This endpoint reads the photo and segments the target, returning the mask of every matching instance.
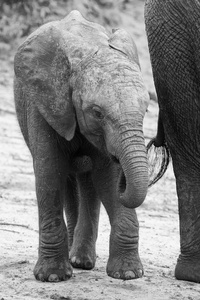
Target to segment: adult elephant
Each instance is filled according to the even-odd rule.
[[[147,0],[145,10],[146,28],[147,32],[155,85],[158,97],[160,112],[160,120],[158,128],[158,138],[156,141],[157,146],[161,146],[164,139],[164,135],[171,152],[176,181],[179,208],[180,230],[180,242],[181,252],[178,259],[175,271],[175,275],[177,279],[200,282],[200,51],[200,28],[199,24],[200,16],[200,0]]]
[[[96,257],[95,244],[97,236],[100,202],[101,200],[108,213],[111,226],[110,251],[107,267],[107,274],[115,278],[131,279],[143,276],[143,270],[138,251],[138,224],[135,208],[145,200],[148,183],[148,173],[146,151],[142,127],[144,115],[148,105],[149,97],[142,80],[136,48],[130,36],[123,30],[117,30],[109,35],[102,26],[85,20],[78,11],[73,11],[63,20],[49,23],[39,28],[20,46],[15,57],[15,100],[18,119],[23,135],[32,155],[36,182],[36,189],[39,212],[39,258],[34,270],[35,278],[42,281],[56,281],[68,279],[72,274],[72,266],[89,270],[94,267]],[[63,217],[63,208],[65,208],[67,220],[67,230]],[[68,243],[70,252],[68,257]]]

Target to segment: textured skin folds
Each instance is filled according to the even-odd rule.
[[[61,21],[48,23],[37,30],[20,46],[15,57],[15,100],[17,114],[22,133],[32,155],[36,182],[36,190],[39,214],[39,257],[34,270],[35,277],[42,281],[58,281],[68,279],[72,274],[72,266],[85,269],[93,269],[96,259],[95,244],[97,240],[100,202],[104,204],[108,213],[111,226],[110,253],[107,269],[108,275],[116,278],[129,279],[141,277],[143,270],[138,251],[138,222],[134,208],[140,205],[145,199],[148,183],[148,173],[146,151],[142,129],[144,115],[148,105],[149,97],[142,80],[136,47],[128,33],[120,29],[110,34],[100,25],[85,20],[78,11],[73,11]],[[67,229],[63,216],[64,210],[67,221]]]
[[[178,259],[175,271],[175,275],[177,279],[200,282],[200,176],[200,88],[199,84],[200,80],[200,56],[199,52],[200,44],[200,0],[187,0],[183,1],[179,0],[150,0],[146,1],[145,18],[155,84],[159,102],[160,114],[164,128],[165,137],[171,152],[176,180],[179,206],[180,228],[180,235],[181,253]]]

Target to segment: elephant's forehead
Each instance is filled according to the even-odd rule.
[[[139,86],[143,82],[139,68],[137,65],[130,62],[126,63],[119,61],[113,61],[105,62],[93,61],[82,69],[78,76],[77,81],[82,90],[86,90],[90,89],[90,91],[102,88],[113,89],[117,89],[117,88],[121,89],[122,86],[127,87]]]
[[[111,99],[114,97],[121,98],[135,94],[140,93],[140,91],[145,89],[141,74],[136,68],[134,69],[123,65],[119,65],[114,68],[92,68],[84,71],[84,75],[79,78],[78,86],[83,97],[87,97],[87,99],[94,99],[94,96],[98,98]]]
[[[115,109],[122,110],[122,107],[127,106],[137,106],[140,98],[143,103],[147,103],[146,96],[147,94],[139,67],[136,63],[129,60],[124,55],[111,51],[104,50],[100,52],[100,53],[86,61],[79,68],[75,82],[75,86],[76,94],[79,94],[82,100],[82,108],[85,109],[91,105],[98,105],[102,106],[106,109],[114,105]]]
[[[108,80],[104,80],[93,83],[93,82],[86,88],[86,84],[80,92],[80,94],[82,101],[82,108],[84,109],[91,105],[98,105],[106,109],[110,109],[111,107],[115,107],[115,111],[122,111],[124,106],[132,106],[136,107],[140,105],[138,100],[144,98],[145,98],[145,94],[146,90],[145,90],[144,86],[138,84],[137,86],[130,82],[126,83],[122,82],[113,82],[108,76]]]

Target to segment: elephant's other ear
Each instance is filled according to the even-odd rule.
[[[22,45],[19,49],[15,57],[15,73],[18,80],[21,81],[23,87],[23,91],[29,103],[34,103],[49,125],[53,128],[62,136],[69,140],[73,138],[76,126],[76,121],[74,108],[72,102],[70,91],[69,78],[71,73],[69,60],[62,48],[60,40],[61,40],[61,34],[56,21],[48,24],[44,25],[31,35]]]
[[[110,38],[108,42],[109,42],[109,46],[123,53],[128,56],[129,59],[135,61],[140,67],[139,60],[137,50],[137,48],[132,38],[128,32],[123,29],[113,29],[112,32],[113,33]]]

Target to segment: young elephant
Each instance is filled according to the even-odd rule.
[[[107,274],[115,278],[130,279],[141,277],[143,270],[138,251],[138,222],[134,208],[140,205],[145,199],[148,183],[148,174],[146,154],[143,132],[143,118],[148,105],[149,98],[141,76],[136,47],[130,36],[123,30],[116,30],[110,36],[102,26],[85,20],[78,11],[72,11],[67,17],[60,21],[48,23],[37,30],[20,46],[15,57],[15,100],[18,119],[23,135],[32,155],[36,182],[36,189],[39,212],[39,258],[34,270],[35,278],[42,281],[54,281],[65,280],[72,275],[72,266],[89,270],[94,267],[96,258],[95,247],[97,236],[100,202],[105,206],[111,223],[110,252],[107,267]],[[67,224],[66,228],[63,216],[63,209],[65,209]],[[68,245],[70,251],[68,256]]]

